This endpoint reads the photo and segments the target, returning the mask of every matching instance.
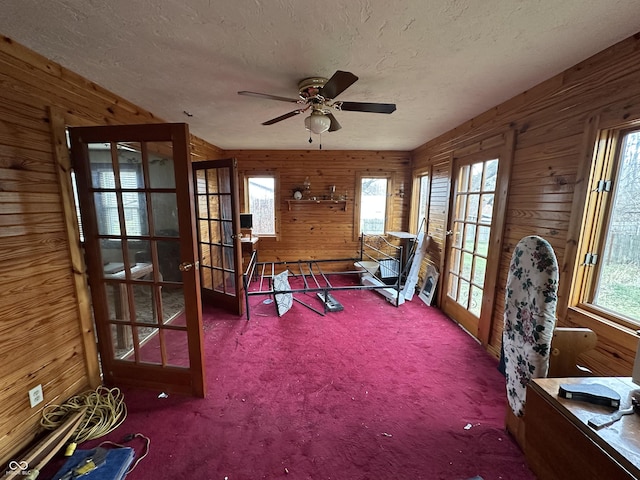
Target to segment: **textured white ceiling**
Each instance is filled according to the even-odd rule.
[[[357,112],[335,112],[343,129],[322,135],[322,149],[410,150],[638,31],[639,0],[323,0],[1,0],[0,5],[0,32],[171,122],[188,122],[192,133],[224,149],[305,149],[318,147],[318,137],[310,147],[302,115],[266,127],[261,122],[294,110],[295,104],[236,95],[242,89],[295,98],[299,79],[312,76],[330,77],[337,69],[354,72],[360,79],[337,100],[397,103],[397,111],[389,115]]]

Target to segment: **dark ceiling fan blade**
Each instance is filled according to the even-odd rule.
[[[331,122],[330,125],[329,132],[336,131],[342,128],[340,124],[337,120],[334,115],[330,113],[326,113],[325,115],[330,118]]]
[[[334,74],[320,90],[320,95],[328,99],[334,99],[359,79],[358,77],[350,72],[337,70]]]
[[[264,122],[263,121],[262,125],[271,125],[286,119],[290,118],[299,114],[305,111],[305,109],[298,109],[288,113],[272,119]]]
[[[275,100],[294,103],[298,103],[302,101],[298,98],[299,99],[294,99],[267,94],[260,93],[248,91],[238,91],[237,93],[240,95],[250,96],[255,97]]]
[[[390,114],[396,110],[396,104],[380,103],[354,102],[339,102],[339,109],[345,111],[355,111],[375,113],[383,113]]]

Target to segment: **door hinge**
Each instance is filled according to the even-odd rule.
[[[599,180],[595,191],[598,192],[609,192],[611,191],[612,181],[610,180]]]
[[[591,253],[587,253],[585,254],[584,265],[587,266],[592,266],[597,264],[598,256],[598,254]]]

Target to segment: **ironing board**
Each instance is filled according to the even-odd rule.
[[[526,387],[531,378],[546,377],[548,372],[550,348],[556,320],[558,277],[558,265],[556,257],[550,244],[539,236],[528,236],[519,241],[514,250],[509,268],[505,296],[503,343],[507,396],[510,407],[516,416],[523,416],[526,397]]]

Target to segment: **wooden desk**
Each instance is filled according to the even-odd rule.
[[[605,480],[614,480],[640,479],[640,414],[628,415],[612,425],[597,431],[587,425],[588,420],[596,415],[613,413],[613,409],[588,403],[560,398],[557,396],[560,384],[600,383],[610,388],[621,395],[621,409],[631,406],[631,393],[640,387],[625,377],[581,377],[577,378],[545,378],[532,380],[528,385],[525,421],[526,425],[525,433],[526,443],[525,454],[530,467],[540,480],[556,479]]]
[[[242,237],[241,242],[242,250],[243,254],[250,254],[257,250],[257,245],[260,237],[254,236],[250,237]]]
[[[243,260],[243,264],[246,264],[245,257],[247,257],[247,263],[253,252],[258,250],[258,245],[259,237],[255,236],[249,237],[241,237],[241,247]]]
[[[398,238],[403,249],[402,267],[403,269],[410,260],[413,244],[417,239],[416,235],[408,232],[396,231],[387,231],[386,234],[393,237]]]

